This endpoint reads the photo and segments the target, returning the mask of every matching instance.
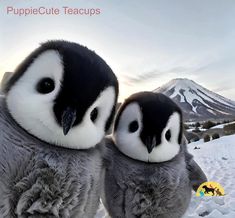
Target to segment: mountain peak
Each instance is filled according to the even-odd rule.
[[[165,88],[169,88],[168,89],[173,86],[188,87],[201,86],[199,85],[195,82],[194,81],[187,78],[177,78],[170,80],[170,81],[162,86],[157,88],[155,91],[158,91],[160,88],[160,90]]]
[[[187,120],[202,119],[200,120],[209,119],[223,119],[227,118],[227,119],[235,117],[235,102],[221,96],[203,87],[192,80],[185,78],[177,78],[170,81],[164,85],[153,91],[162,93],[166,95],[175,101],[181,108],[183,110],[184,116]]]
[[[180,82],[194,82],[194,81],[187,78],[174,78],[176,79],[172,79],[171,81]]]

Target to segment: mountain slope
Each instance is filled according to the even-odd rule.
[[[196,121],[194,120],[217,119],[230,119],[235,117],[235,102],[230,100],[215,93],[203,87],[191,80],[187,79],[175,79],[162,86],[154,90],[154,92],[158,92],[162,93],[166,95],[172,99],[180,106],[184,113],[185,120],[191,120]]]

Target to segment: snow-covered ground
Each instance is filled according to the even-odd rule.
[[[226,126],[232,124],[234,124],[235,122],[231,122],[229,123],[217,125],[211,128],[212,129],[223,129],[225,125]]]
[[[193,143],[188,145],[190,153],[194,155],[195,160],[198,162],[205,172],[207,176],[209,181],[213,181],[218,182],[224,187],[225,191],[225,197],[195,197],[195,192],[187,212],[184,218],[199,218],[203,217],[210,218],[235,218],[235,153],[235,135],[230,136],[225,136],[219,139],[204,143],[201,141]],[[194,150],[194,146],[200,147],[200,149]]]
[[[189,144],[189,151],[193,154],[195,159],[200,165],[203,169],[207,176],[209,181],[214,181],[220,183],[224,187],[225,191],[225,196],[221,197],[196,197],[196,193],[194,193],[189,207],[184,217],[182,218],[199,218],[203,217],[208,218],[235,218],[235,135],[230,136],[226,136],[219,139],[204,143],[201,141]],[[107,216],[104,209],[102,205],[97,213],[96,218],[106,218]],[[200,147],[200,149],[194,150],[194,146]]]
[[[191,132],[195,130],[195,128],[196,127],[187,129],[187,132]],[[201,128],[198,129],[201,131],[207,131],[207,129]]]

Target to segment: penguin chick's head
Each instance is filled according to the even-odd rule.
[[[75,43],[64,41],[50,41],[43,44],[29,55],[18,67],[13,75],[5,87],[7,106],[11,114],[18,124],[30,133],[40,139],[55,145],[77,149],[86,149],[95,146],[104,137],[105,131],[109,128],[113,118],[118,94],[118,81],[111,69],[102,58],[87,48]]]
[[[118,149],[126,155],[134,159],[146,162],[152,162],[154,163],[167,161],[172,159],[180,152],[180,145],[182,138],[182,113],[180,109],[171,99],[160,93],[146,92],[141,92],[132,95],[127,99],[125,101],[121,106],[116,117],[113,132],[113,138]]]

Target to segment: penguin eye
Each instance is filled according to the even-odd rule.
[[[170,141],[171,137],[171,131],[169,130],[167,130],[166,134],[165,132],[165,137],[167,141]]]
[[[38,83],[36,88],[39,93],[43,94],[47,94],[51,92],[55,89],[55,82],[50,78],[44,78],[42,79],[38,82]]]
[[[98,114],[98,110],[99,109],[95,108],[91,111],[90,116],[90,118],[92,122],[95,122],[96,118],[97,120]]]
[[[129,132],[133,133],[137,131],[139,127],[139,125],[137,121],[135,120],[136,121],[132,121],[129,125]]]

